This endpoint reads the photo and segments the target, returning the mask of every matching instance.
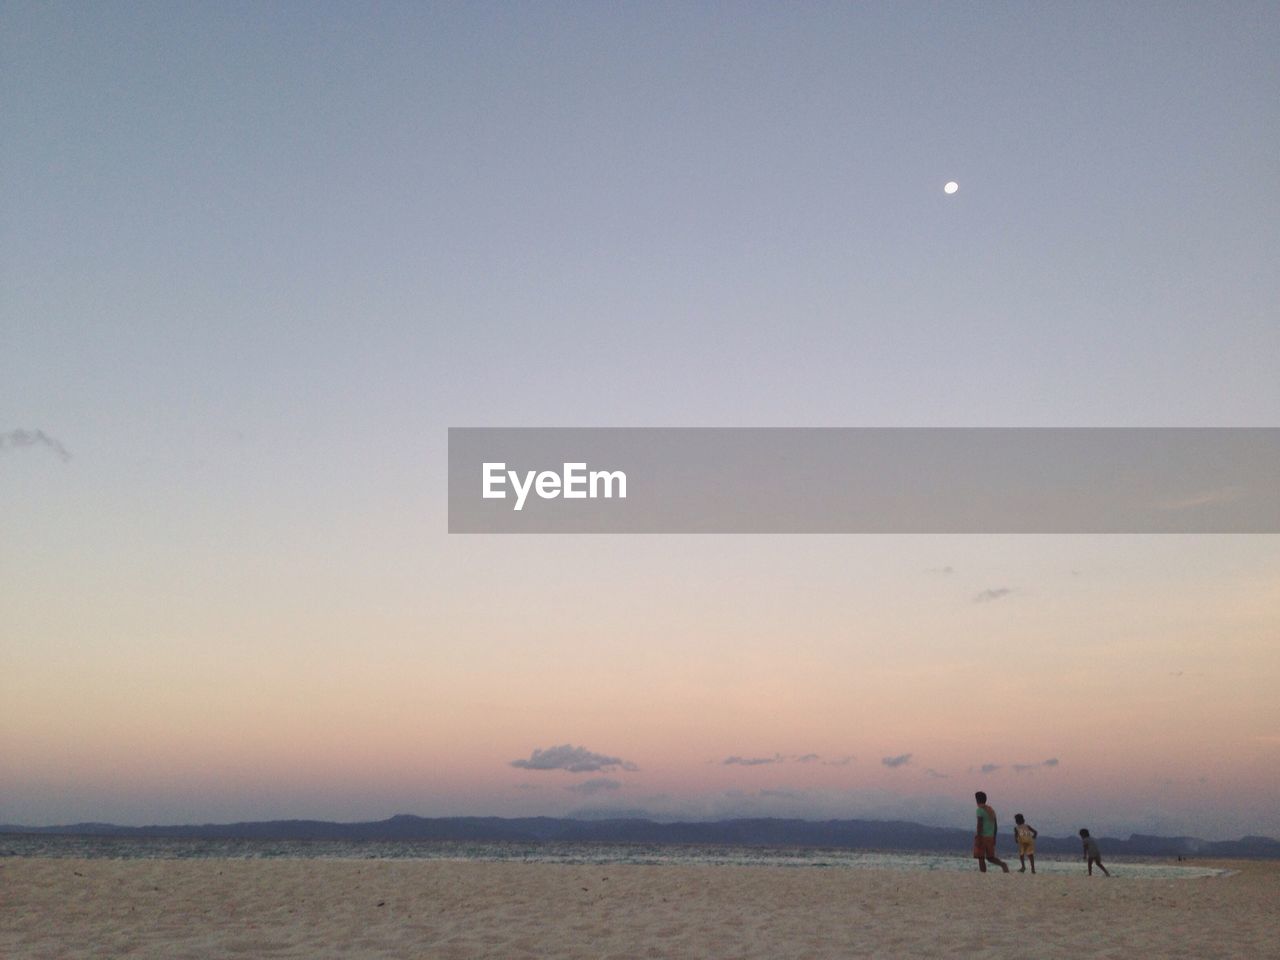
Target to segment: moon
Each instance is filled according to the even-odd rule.
[[[958,183],[955,181],[948,181],[944,186],[944,192],[949,195],[954,194],[958,191],[959,187]]]

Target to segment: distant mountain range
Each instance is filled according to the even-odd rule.
[[[970,830],[934,827],[903,821],[839,820],[816,821],[770,818],[725,820],[705,822],[659,822],[641,818],[607,819],[463,817],[429,818],[399,814],[383,821],[351,823],[304,820],[290,820],[220,824],[126,827],[101,822],[39,827],[0,825],[0,833],[158,838],[294,840],[465,841],[534,843],[549,841],[833,848],[906,851],[969,850],[973,838]],[[1228,841],[1206,841],[1191,837],[1166,837],[1135,834],[1126,839],[1100,838],[1104,854],[1161,857],[1280,858],[1280,840],[1255,835]],[[1042,833],[1037,841],[1038,853],[1079,854],[1081,844],[1077,837],[1050,837]],[[1006,854],[1013,850],[1008,831],[1003,834]]]

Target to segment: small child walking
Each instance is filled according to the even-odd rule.
[[[1093,865],[1097,865],[1107,877],[1111,876],[1107,868],[1103,865],[1097,841],[1091,837],[1089,830],[1082,828],[1079,833],[1083,843],[1083,853],[1088,865],[1088,875],[1093,876]]]
[[[1026,823],[1023,814],[1017,813],[1015,819],[1014,836],[1017,844],[1021,868],[1019,872],[1026,872],[1028,858],[1030,862],[1032,875],[1036,874],[1035,863],[1035,838],[1039,835],[1034,827]]]

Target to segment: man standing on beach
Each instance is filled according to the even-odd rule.
[[[997,828],[997,820],[995,810],[987,804],[987,795],[982,790],[975,793],[977,821],[973,849],[973,857],[978,860],[980,872],[987,873],[987,861],[1000,866],[1006,874],[1010,871],[1008,865],[996,856],[995,848]]]

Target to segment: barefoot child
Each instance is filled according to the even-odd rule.
[[[1014,834],[1017,844],[1021,868],[1019,872],[1026,872],[1027,860],[1030,860],[1032,874],[1036,874],[1035,863],[1035,838],[1039,835],[1034,827],[1026,823],[1023,814],[1019,813],[1015,815],[1015,823]]]
[[[976,806],[976,826],[973,849],[973,857],[978,860],[980,872],[986,873],[988,861],[1002,868],[1005,873],[1009,872],[1009,866],[996,855],[997,818],[994,809],[987,804],[987,795],[981,791],[975,793]]]
[[[1089,877],[1093,875],[1093,867],[1095,863],[1108,878],[1111,874],[1102,863],[1099,848],[1096,840],[1090,836],[1089,830],[1082,828],[1079,832],[1083,845],[1084,857],[1087,861]]]

